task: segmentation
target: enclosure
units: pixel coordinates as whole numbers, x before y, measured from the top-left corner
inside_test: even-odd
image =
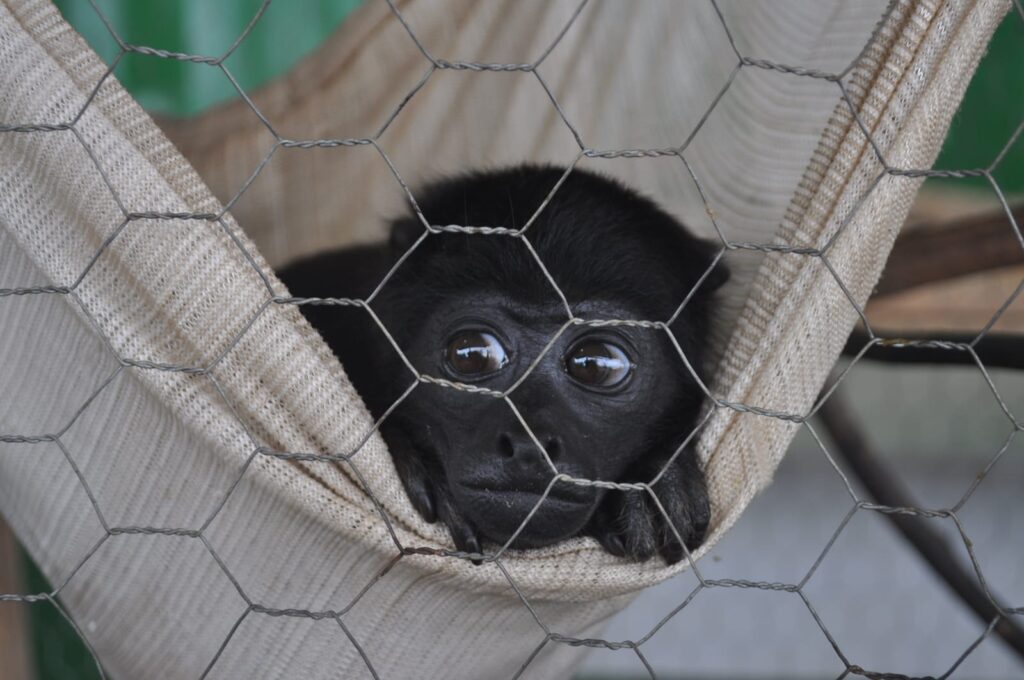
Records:
[[[0,534],[0,663],[15,677],[893,677],[1015,678],[1024,668],[1024,451],[1021,446],[1024,141],[1024,11],[1018,3],[989,1],[679,2],[232,1],[224,3],[4,0],[0,10],[0,505],[6,524]],[[442,233],[463,233],[528,249],[555,296],[566,297],[531,243],[530,226],[570,175],[585,169],[617,177],[651,197],[718,248],[713,265],[733,272],[716,312],[715,355],[699,426],[691,434],[709,479],[713,517],[708,541],[676,566],[617,559],[583,536],[533,551],[489,544],[480,555],[454,549],[443,525],[427,523],[410,507],[379,431],[336,358],[299,313],[306,304],[373,316],[377,291],[364,299],[293,297],[274,270],[308,254],[382,239],[388,219],[409,208],[423,223],[419,244]],[[436,223],[419,209],[423,183],[467,168],[549,162],[563,173],[546,200],[508,225]],[[565,324],[619,324],[673,337],[665,318],[588,319],[566,302]],[[406,395],[427,385],[467,389],[414,369],[396,343],[396,360],[410,367]],[[648,484],[556,479],[567,482],[656,496]],[[532,415],[518,412],[514,390],[473,396],[503,399],[529,433]]]

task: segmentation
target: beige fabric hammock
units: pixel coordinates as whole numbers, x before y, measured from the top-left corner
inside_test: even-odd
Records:
[[[401,211],[406,196],[375,148],[279,149],[222,221],[168,218],[170,213],[217,213],[246,183],[275,141],[244,101],[191,120],[166,123],[169,139],[121,88],[98,58],[46,0],[1,0],[0,5],[0,413],[0,510],[57,589],[61,601],[112,677],[302,677],[384,677],[510,677],[529,661],[525,677],[566,677],[584,650],[547,635],[589,638],[639,591],[686,568],[618,561],[584,538],[479,566],[430,553],[450,546],[443,528],[423,523],[406,501],[383,443],[337,361],[293,306],[272,303],[270,294],[287,295],[269,267],[317,250],[382,237],[386,217]],[[585,146],[600,149],[676,147],[695,129],[730,77],[734,79],[685,151],[708,205],[678,157],[577,160],[582,165],[615,174],[653,195],[700,232],[740,242],[820,248],[840,231],[827,255],[846,292],[820,259],[783,251],[739,260],[722,329],[729,337],[712,388],[725,405],[715,409],[699,439],[714,496],[711,547],[770,479],[798,424],[770,414],[808,414],[874,283],[921,180],[886,175],[864,128],[891,168],[929,168],[986,43],[1010,3],[992,0],[903,0],[892,2],[722,3],[722,15],[746,64],[742,68],[713,5],[701,3],[590,3],[539,69]],[[572,163],[581,149],[533,74],[435,71],[379,140],[408,183],[459,169],[526,160]],[[368,3],[289,76],[253,94],[253,101],[282,137],[296,140],[372,136],[430,65],[385,3]],[[574,4],[411,0],[398,5],[423,47],[437,58],[509,63],[534,61],[555,39],[576,8]],[[257,448],[302,454],[347,453],[369,436],[352,465],[256,454]],[[844,78],[850,101],[824,73],[840,73],[854,63]],[[422,551],[398,558],[397,544]]]

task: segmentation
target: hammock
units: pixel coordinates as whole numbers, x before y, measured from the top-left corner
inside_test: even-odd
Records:
[[[922,177],[913,171],[930,167],[971,76],[1009,2],[954,0],[732,4],[637,3],[563,4],[409,0],[396,6],[367,2],[324,45],[286,76],[251,94],[263,120],[241,99],[190,121],[165,121],[162,132],[47,0],[1,0],[0,22],[0,510],[54,586],[61,606],[113,677],[499,677],[566,677],[607,620],[642,590],[691,566],[623,562],[584,537],[479,565],[442,555],[451,547],[444,527],[424,523],[409,505],[375,426],[332,354],[291,303],[272,268],[302,254],[382,237],[386,219],[404,209],[407,185],[461,169],[527,160],[583,166],[626,178],[704,235],[735,245],[731,302],[722,314],[723,349],[711,388],[717,400],[698,439],[713,498],[711,534],[694,558],[709,550],[766,484],[818,395],[880,273]],[[279,141],[369,138],[387,124],[377,143],[312,150]]]

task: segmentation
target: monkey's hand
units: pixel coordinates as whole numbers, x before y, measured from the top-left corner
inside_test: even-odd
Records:
[[[644,490],[613,490],[609,492],[589,524],[585,533],[593,536],[612,554],[640,561],[647,560],[657,552],[670,565],[684,558],[687,551],[694,551],[701,543],[706,533],[710,512],[705,480],[694,451],[688,449],[681,452],[651,487],[661,506]],[[651,482],[665,464],[664,459],[659,466],[647,460],[631,469],[624,479]]]
[[[456,506],[450,491],[449,485],[442,472],[424,463],[424,458],[414,450],[406,450],[406,446],[391,446],[391,452],[399,477],[414,508],[429,523],[434,523],[439,519],[448,529],[457,550],[469,553],[483,553],[477,529],[469,520],[465,519]]]

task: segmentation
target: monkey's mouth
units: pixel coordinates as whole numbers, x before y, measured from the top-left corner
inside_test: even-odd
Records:
[[[569,495],[561,492],[557,489],[553,489],[545,496],[543,492],[517,489],[501,489],[486,485],[477,486],[469,485],[461,485],[472,494],[477,494],[486,499],[493,499],[507,511],[512,511],[525,509],[529,512],[540,503],[540,508],[548,508],[564,512],[572,512],[582,507],[590,507],[595,500],[593,492],[586,495],[578,494]]]
[[[503,545],[515,536],[511,546],[517,548],[533,548],[551,544],[578,534],[590,519],[598,504],[598,495],[595,489],[557,485],[544,495],[545,486],[539,490],[515,488],[501,488],[494,484],[470,482],[453,486],[453,493],[460,507],[490,540]]]

